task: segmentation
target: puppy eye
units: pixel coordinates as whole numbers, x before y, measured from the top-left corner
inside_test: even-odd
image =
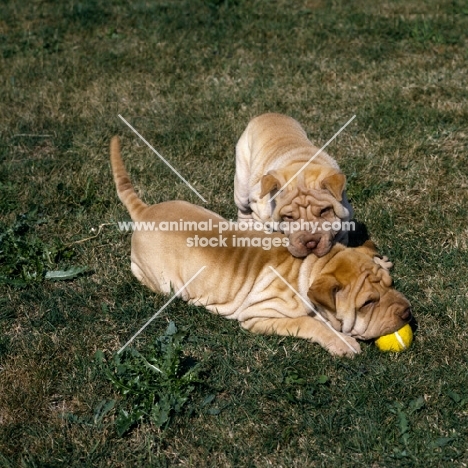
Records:
[[[320,216],[323,216],[328,214],[331,213],[332,209],[332,207],[325,207],[327,208],[323,208],[320,213]]]
[[[369,299],[371,300],[367,300],[361,307],[361,309],[374,305],[376,302],[375,300]]]
[[[292,215],[285,215],[282,217],[284,221],[293,221],[294,219]]]

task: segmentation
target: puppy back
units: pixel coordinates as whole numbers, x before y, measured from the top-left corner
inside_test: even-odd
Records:
[[[114,136],[111,140],[110,147],[110,157],[114,180],[119,198],[129,212],[132,220],[138,219],[140,214],[147,206],[138,196],[135,191],[126,170],[121,156],[120,145],[120,140],[118,136]]]

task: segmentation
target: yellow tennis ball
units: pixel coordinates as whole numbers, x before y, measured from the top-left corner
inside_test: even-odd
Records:
[[[412,329],[409,324],[408,324],[403,327],[394,333],[382,336],[375,341],[376,346],[382,351],[395,352],[400,352],[405,350],[410,347],[413,340],[413,334]]]

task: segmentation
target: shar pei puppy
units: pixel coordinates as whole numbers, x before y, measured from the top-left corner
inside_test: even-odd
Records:
[[[280,233],[269,233],[255,231],[239,232],[233,223],[206,209],[183,201],[169,201],[150,206],[145,204],[135,192],[121,159],[119,141],[116,136],[111,143],[111,159],[118,196],[130,213],[132,220],[148,228],[135,230],[132,237],[131,270],[138,280],[155,292],[169,293],[174,290],[185,300],[230,319],[238,320],[242,327],[256,333],[296,336],[319,344],[335,356],[353,356],[361,351],[357,339],[367,340],[398,330],[411,319],[410,304],[404,296],[394,289],[388,269],[391,264],[379,258],[374,245],[369,242],[356,249],[336,244],[320,258],[314,255],[298,258],[291,255],[285,245],[286,237]]]
[[[302,126],[291,117],[274,113],[266,113],[251,120],[236,145],[236,168],[234,184],[234,192],[235,202],[238,208],[238,221],[251,219],[265,223],[273,223],[276,229],[288,235],[290,244],[288,248],[294,256],[302,257],[312,253],[320,257],[328,253],[334,243],[339,242],[347,245],[348,236],[346,226],[352,215],[352,209],[347,199],[345,190],[346,180],[337,163],[332,157],[312,144]]]

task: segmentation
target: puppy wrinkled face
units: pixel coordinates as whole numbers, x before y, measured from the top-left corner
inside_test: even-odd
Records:
[[[386,265],[392,265],[379,259],[372,243],[366,242],[363,247],[342,249],[326,264],[319,277],[310,287],[308,294],[310,300],[335,329],[353,337],[368,340],[396,331],[411,320],[411,308],[407,299],[400,293],[393,288],[392,281]]]
[[[342,220],[337,214],[332,204],[326,199],[321,201],[318,191],[311,190],[306,193],[301,193],[290,204],[285,206],[279,213],[284,226],[284,233],[288,235],[290,243],[289,249],[292,255],[299,257],[304,257],[311,253],[320,257],[328,253],[332,246],[337,235],[341,230],[341,224]]]
[[[311,163],[311,167],[306,169],[295,178],[296,166],[280,171],[270,171],[262,180],[261,198],[270,193],[278,193],[275,199],[275,207],[272,214],[273,221],[281,223],[283,232],[289,237],[291,254],[297,257],[304,257],[311,253],[320,257],[328,253],[333,244],[336,236],[341,230],[341,221],[349,218],[350,214],[341,202],[346,180],[345,176],[336,170],[331,168],[324,175],[322,167],[315,167]]]

